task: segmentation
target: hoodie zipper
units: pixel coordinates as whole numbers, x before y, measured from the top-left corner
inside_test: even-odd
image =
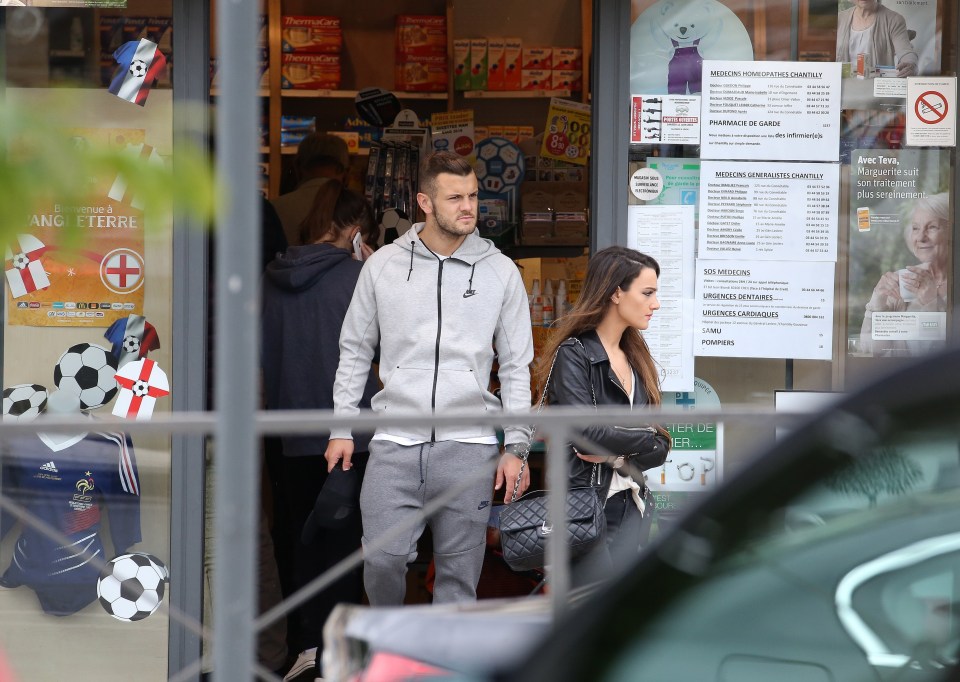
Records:
[[[431,402],[431,413],[435,415],[436,409],[436,397],[439,373],[440,345],[442,325],[442,272],[445,259],[438,259],[437,300],[437,310],[438,316],[436,342],[435,345],[435,362]],[[431,443],[436,442],[436,428],[434,424],[431,428]]]

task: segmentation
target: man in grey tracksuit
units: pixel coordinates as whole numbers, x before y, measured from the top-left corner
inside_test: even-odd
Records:
[[[478,184],[473,169],[461,156],[439,151],[427,157],[421,166],[418,202],[427,219],[367,259],[342,326],[339,363],[333,395],[337,415],[357,415],[367,370],[379,344],[382,389],[371,401],[372,410],[390,415],[529,410],[531,403],[529,365],[534,357],[527,295],[517,266],[477,232]],[[528,426],[507,425],[504,430],[506,450],[501,457],[494,427],[466,423],[454,426],[380,427],[370,444],[370,455],[361,495],[364,549],[364,586],[372,605],[396,605],[404,603],[406,565],[416,557],[416,544],[426,525],[409,521],[432,500],[471,480],[470,486],[427,520],[433,533],[435,571],[434,602],[474,600],[483,559],[493,480],[509,499],[530,433]],[[334,429],[325,455],[330,469],[340,462],[348,469],[353,450],[350,430]],[[494,359],[498,362],[499,398],[487,388]],[[525,470],[520,492],[530,481]],[[396,533],[399,524],[406,524],[406,530]]]

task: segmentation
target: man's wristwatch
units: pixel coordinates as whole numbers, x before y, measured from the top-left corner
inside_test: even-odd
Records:
[[[529,456],[529,450],[530,452],[529,444],[525,443],[513,443],[505,446],[504,451],[517,457],[523,461],[527,460]]]

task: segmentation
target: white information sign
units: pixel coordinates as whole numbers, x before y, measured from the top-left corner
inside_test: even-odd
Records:
[[[768,163],[701,161],[699,257],[727,259],[735,257],[770,260],[836,261],[837,255],[839,164],[825,163]]]
[[[657,260],[661,270],[658,282],[658,296],[661,307],[652,317],[650,327],[642,334],[662,372],[661,390],[666,391],[693,391],[694,370],[693,337],[683,331],[691,328],[693,315],[694,279],[693,273],[694,253],[694,205],[639,205],[628,207],[628,246],[644,252]]]
[[[913,77],[907,79],[907,92],[905,134],[905,142],[907,146],[939,146],[952,147],[956,146],[956,128],[957,120],[956,97],[956,77]]]
[[[702,82],[701,159],[833,161],[839,161],[841,63],[724,61],[704,60]]]
[[[698,259],[696,267],[696,316],[694,326],[694,353],[699,356],[730,357],[781,358],[831,360],[834,287],[834,264],[830,262],[754,261],[714,261]]]

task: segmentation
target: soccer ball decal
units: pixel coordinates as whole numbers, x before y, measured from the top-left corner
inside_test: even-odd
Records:
[[[108,350],[96,344],[81,343],[69,348],[59,359],[54,370],[54,383],[60,389],[79,396],[81,411],[100,407],[113,399],[119,389],[114,376],[117,370],[117,360]]]
[[[140,341],[138,337],[133,335],[126,335],[122,342],[122,350],[126,353],[137,353],[140,349]]]
[[[27,422],[36,418],[45,409],[47,401],[47,392],[44,386],[33,384],[20,384],[4,389],[2,395],[2,417],[4,421]]]
[[[169,578],[169,574],[164,564],[154,556],[144,553],[129,553],[114,558],[105,565],[97,580],[97,598],[108,614],[120,621],[136,621],[144,619],[156,611],[163,599],[166,582]]]
[[[143,78],[146,74],[147,70],[147,66],[145,61],[138,59],[132,62],[129,68],[129,73],[135,77],[139,78]]]
[[[477,157],[476,172],[481,190],[494,193],[502,193],[513,187],[518,186],[524,177],[524,156],[516,145],[505,138],[499,137],[492,137],[480,141],[477,146]]]
[[[385,210],[381,218],[381,225],[384,231],[391,228],[396,230],[398,236],[404,234],[413,224],[402,212],[395,208],[390,208]]]
[[[133,383],[131,390],[135,396],[140,397],[147,395],[149,391],[149,387],[147,383],[140,380],[138,380]]]
[[[26,269],[29,265],[30,261],[29,257],[22,253],[18,253],[12,259],[14,267],[17,269],[22,270]]]

